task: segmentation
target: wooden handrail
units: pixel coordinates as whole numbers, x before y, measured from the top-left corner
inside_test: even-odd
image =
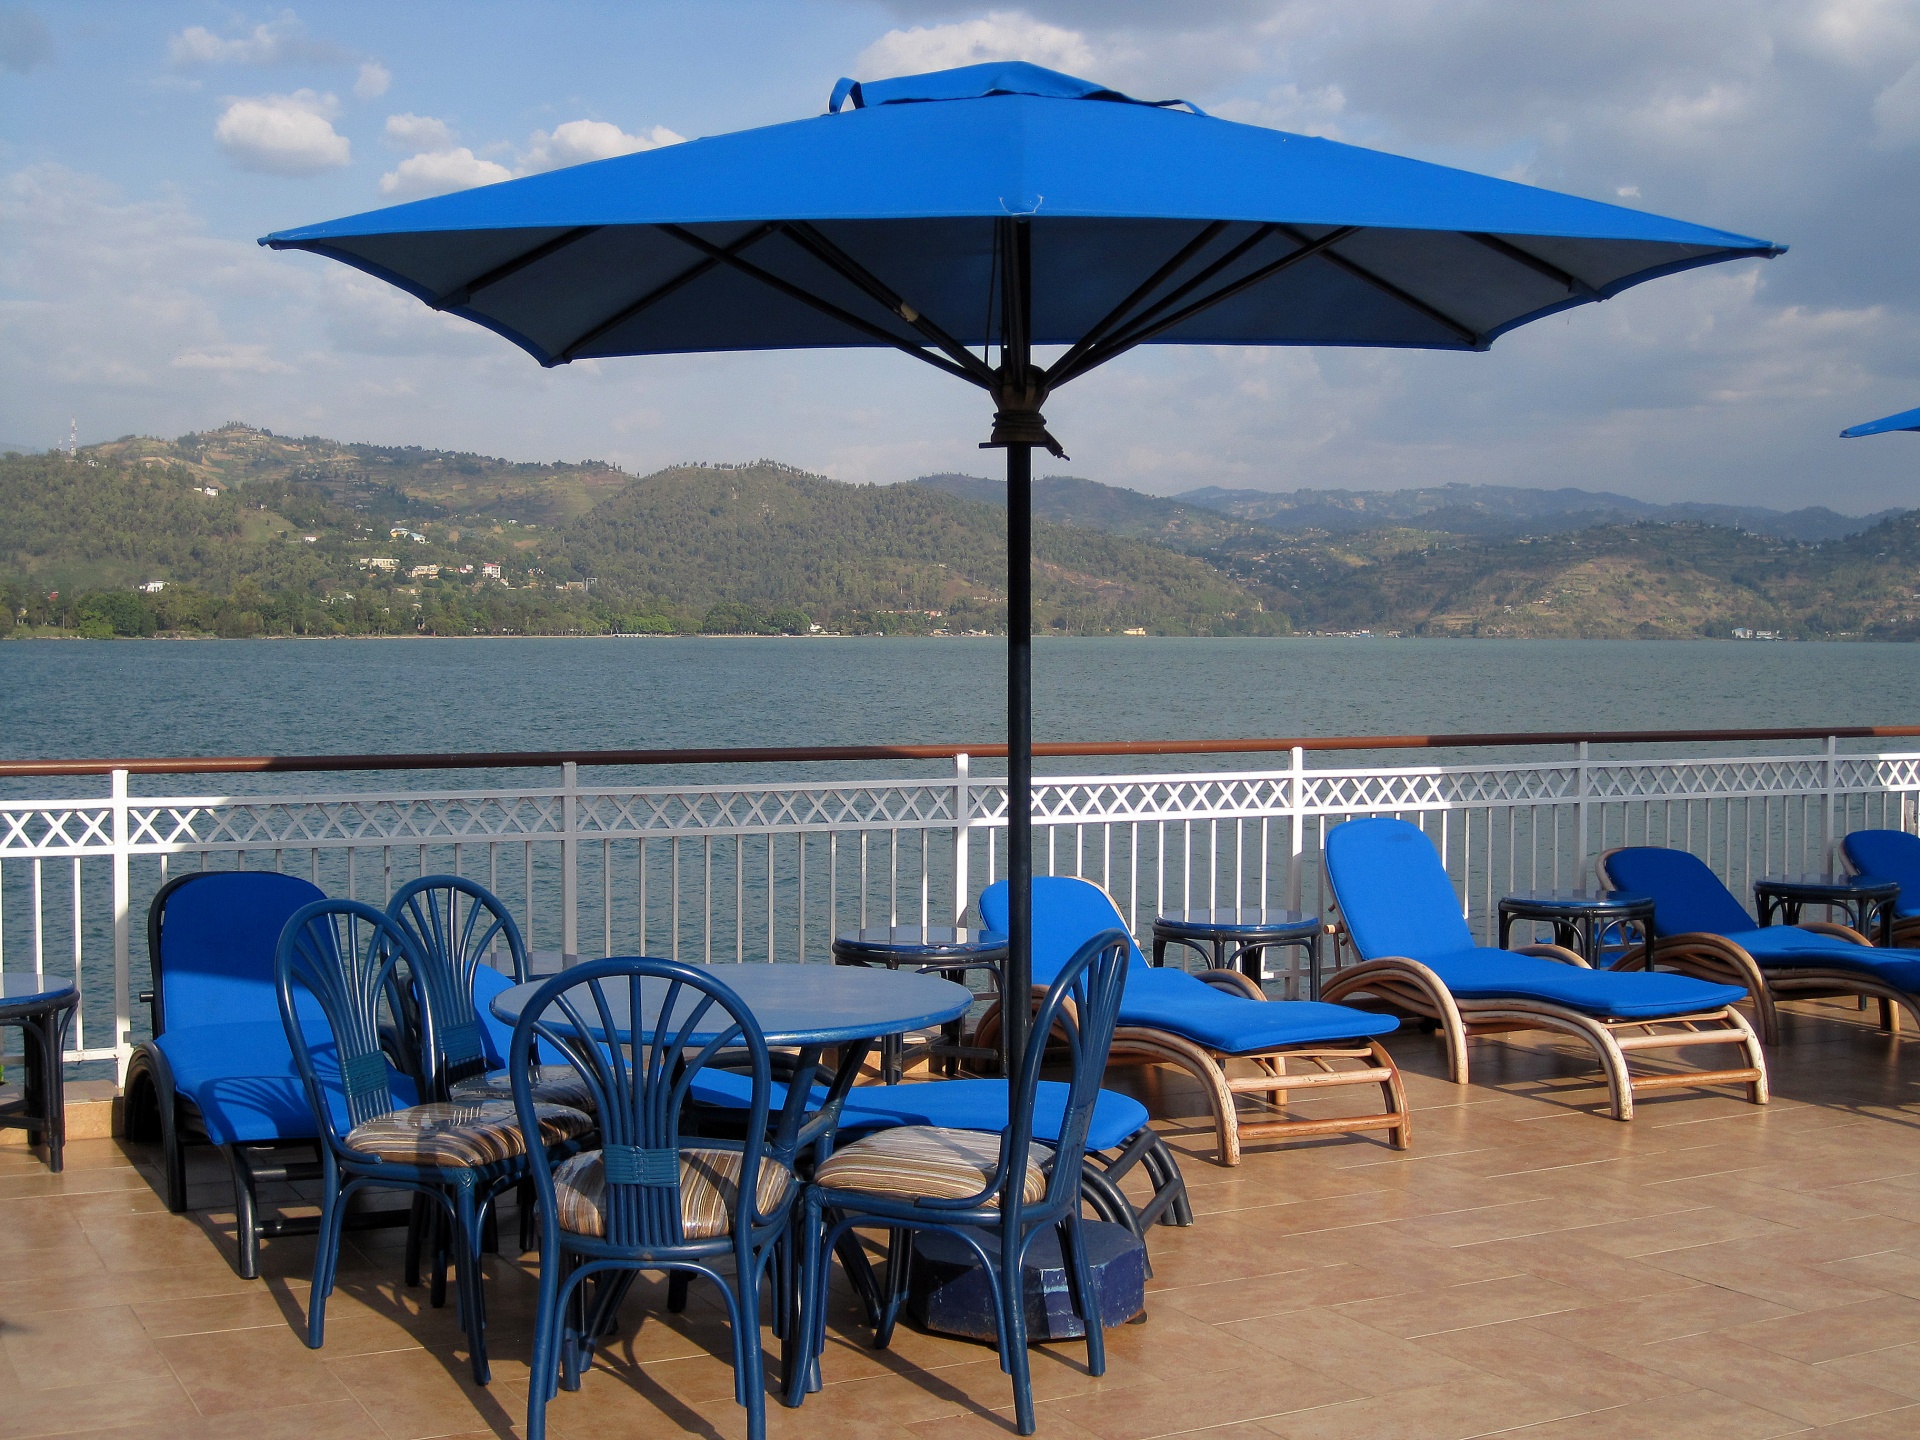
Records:
[[[0,761],[0,777],[105,775],[119,769],[135,774],[199,774],[554,767],[566,763],[590,766],[638,766],[950,759],[961,754],[984,758],[1005,757],[1004,742],[804,747],[604,750],[20,760]],[[1537,732],[1035,743],[1035,757],[1254,754],[1302,750],[1325,751],[1557,746],[1582,743],[1641,744],[1920,737],[1920,726],[1838,726],[1789,728]]]

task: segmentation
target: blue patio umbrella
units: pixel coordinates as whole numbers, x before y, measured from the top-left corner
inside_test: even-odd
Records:
[[[987,448],[1005,448],[1008,486],[1008,795],[1011,952],[1003,989],[1024,996],[1030,971],[1030,492],[1032,448],[1063,455],[1041,412],[1053,390],[1142,344],[1331,345],[1481,351],[1512,327],[1696,266],[1784,251],[1771,242],[1320,139],[1211,118],[1185,102],[1143,102],[1096,84],[1027,64],[997,63],[836,87],[825,115],[593,163],[270,235],[261,244],[334,257],[499,333],[549,367],[584,358],[760,349],[892,347],[982,389],[996,407]],[[1011,1005],[1003,1029],[1008,1055],[1020,1054],[1025,1006]],[[1033,347],[1065,347],[1042,364]]]
[[[1914,409],[1849,427],[1840,433],[1841,438],[1858,438],[1896,431],[1920,431],[1920,409]]]

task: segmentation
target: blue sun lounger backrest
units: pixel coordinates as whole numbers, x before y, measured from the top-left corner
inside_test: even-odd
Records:
[[[1851,832],[1842,840],[1842,849],[1849,863],[1859,874],[1896,882],[1902,887],[1895,909],[1902,916],[1920,913],[1920,836],[1896,830],[1874,829]]]
[[[196,874],[166,896],[158,933],[156,1031],[170,1027],[256,1022],[277,1034],[282,1032],[273,964],[281,931],[290,917],[303,906],[326,897],[318,887],[298,877],[260,870]]]
[[[1325,855],[1327,874],[1347,928],[1363,961],[1393,956],[1419,960],[1475,949],[1459,898],[1431,841],[1417,826],[1394,818],[1381,817],[1352,820],[1335,826],[1326,838]]]
[[[1060,969],[1092,937],[1109,928],[1129,929],[1107,893],[1090,882],[1072,877],[1040,876],[1033,879],[1033,927],[1031,977],[1035,985],[1050,985]],[[978,908],[984,929],[1008,933],[1008,882],[1002,879],[987,887],[980,897]],[[1148,969],[1144,956],[1130,938],[1129,973]]]
[[[1688,933],[1736,934],[1757,929],[1757,922],[1702,860],[1688,851],[1665,847],[1627,847],[1611,852],[1605,859],[1605,872],[1618,888],[1651,897],[1655,903],[1655,926],[1662,937]]]

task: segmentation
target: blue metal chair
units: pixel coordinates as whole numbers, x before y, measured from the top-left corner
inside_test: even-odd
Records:
[[[274,988],[274,954],[280,933],[291,914],[325,896],[316,886],[296,877],[261,871],[201,871],[175,877],[162,886],[149,907],[147,932],[152,987],[144,997],[150,1005],[152,1037],[132,1052],[125,1085],[128,1138],[159,1141],[163,1152],[165,1203],[175,1214],[187,1209],[186,1148],[202,1142],[219,1147],[232,1174],[237,1224],[237,1271],[244,1278],[257,1278],[260,1236],[310,1232],[311,1221],[259,1218],[257,1188],[261,1182],[311,1179],[319,1175],[318,1134],[280,1019]]]
[[[528,1440],[543,1440],[546,1407],[560,1385],[573,1391],[637,1273],[648,1270],[708,1278],[721,1288],[730,1320],[737,1401],[746,1411],[749,1440],[764,1440],[765,1419],[759,1319],[761,1288],[799,1191],[792,1170],[765,1147],[772,1083],[767,1044],[750,1010],[712,971],[667,960],[639,957],[590,961],[549,980],[529,998],[516,1025],[508,1066],[516,1107],[528,1126],[538,1113],[533,1077],[535,1050],[570,1068],[590,1095],[600,1127],[600,1146],[556,1164],[538,1158],[531,1167],[540,1214],[540,1286],[528,1404]],[[703,1068],[724,1052],[745,1057],[752,1087],[740,1140],[682,1139],[681,1118],[690,1087]]]
[[[438,1102],[410,1105],[396,1094],[401,1077],[385,1047],[422,959],[407,934],[383,912],[356,901],[324,900],[302,907],[288,920],[276,948],[276,984],[281,1019],[323,1147],[322,1210],[309,1304],[307,1344],[318,1350],[324,1341],[325,1302],[333,1287],[345,1210],[353,1194],[366,1187],[407,1191],[443,1208],[457,1239],[456,1274],[475,1383],[489,1380],[479,1260],[481,1225],[495,1197],[525,1174],[529,1147],[545,1157],[550,1147],[565,1149],[593,1127],[590,1117],[562,1106],[538,1105],[521,1116],[508,1102]],[[434,998],[430,990],[417,990],[425,1052],[436,1053]]]
[[[1256,983],[1232,969],[1198,973],[1149,966],[1136,945],[1129,941],[1129,977],[1112,1048],[1112,1063],[1180,1065],[1199,1081],[1210,1099],[1222,1164],[1238,1165],[1243,1137],[1283,1139],[1381,1129],[1388,1130],[1397,1149],[1411,1145],[1411,1118],[1397,1066],[1378,1038],[1398,1028],[1397,1020],[1329,1002],[1269,1000]],[[1108,928],[1127,928],[1117,905],[1102,888],[1081,878],[1050,876],[1033,879],[1033,974],[1036,985],[1045,984],[1091,935]],[[1348,1085],[1378,1085],[1386,1108],[1355,1116],[1300,1118],[1246,1118],[1239,1113],[1237,1096],[1258,1093],[1272,1106],[1294,1087],[1317,1091]],[[982,923],[1003,930],[1008,924],[1006,881],[989,886],[978,900]],[[1255,1073],[1229,1076],[1228,1060],[1249,1061]],[[989,1020],[983,1018],[982,1035],[993,1034]],[[1296,1060],[1308,1068],[1289,1069]]]
[[[1085,1328],[1090,1374],[1105,1373],[1104,1339],[1080,1225],[1080,1165],[1056,1163],[1056,1156],[1083,1154],[1129,974],[1130,941],[1124,930],[1110,928],[1094,934],[1060,966],[1034,1014],[1033,1030],[1009,1090],[1009,1122],[999,1135],[929,1126],[892,1127],[842,1147],[818,1167],[806,1190],[800,1234],[800,1362],[789,1376],[785,1403],[796,1406],[818,1382],[818,1359],[824,1348],[828,1274],[823,1258],[856,1226],[945,1233],[964,1243],[991,1275],[1001,1369],[1012,1378],[1018,1432],[1031,1435],[1035,1427],[1027,1348],[1023,1263],[1033,1240],[1050,1230],[1057,1232],[1072,1282],[1074,1308]],[[1035,1116],[1040,1075],[1051,1045],[1064,1050],[1071,1077],[1053,1147],[1037,1140]],[[896,1244],[875,1336],[876,1348],[886,1348],[907,1293],[905,1247]]]
[[[1655,940],[1651,961],[1644,946],[1627,952],[1615,963],[1616,969],[1650,968],[1743,988],[1752,999],[1757,1029],[1764,1044],[1778,1044],[1781,1036],[1776,1000],[1854,995],[1878,999],[1883,1027],[1896,1032],[1901,1005],[1920,1021],[1920,950],[1878,948],[1849,927],[1819,921],[1761,927],[1700,857],[1676,848],[1642,846],[1613,849],[1600,858],[1601,873],[1610,885],[1650,896],[1655,901]],[[1844,843],[1849,860],[1879,876],[1888,873],[1862,862],[1885,859],[1886,847],[1852,834]]]
[[[1681,975],[1595,970],[1573,951],[1545,944],[1505,950],[1475,945],[1458,896],[1432,843],[1417,826],[1394,818],[1354,819],[1333,827],[1325,842],[1326,873],[1360,963],[1340,969],[1321,991],[1326,998],[1374,1006],[1433,1022],[1444,1038],[1453,1082],[1464,1085],[1469,1081],[1466,1041],[1469,1035],[1533,1029],[1563,1033],[1590,1043],[1604,1066],[1614,1119],[1631,1120],[1636,1090],[1742,1085],[1756,1105],[1768,1099],[1766,1066],[1757,1035],[1734,1006],[1746,992]],[[1747,1064],[1732,1068],[1632,1075],[1627,1054],[1699,1045],[1731,1045],[1740,1048]]]

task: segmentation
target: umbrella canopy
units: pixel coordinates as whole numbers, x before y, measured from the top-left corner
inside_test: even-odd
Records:
[[[1920,408],[1899,413],[1850,427],[1840,432],[1842,438],[1858,438],[1901,430],[1912,431],[1920,430]]]
[[[1050,391],[1141,344],[1337,345],[1482,350],[1512,327],[1695,265],[1783,253],[1775,243],[1319,139],[1210,118],[1184,102],[1147,102],[1038,66],[1002,62],[877,82],[840,81],[826,115],[650,151],[269,235],[260,243],[334,257],[500,333],[549,367],[584,358],[705,351],[892,346],[982,388],[996,403],[990,446],[1007,448],[1009,524],[1008,801],[1011,944],[1004,993],[1027,993],[1030,916],[1030,449],[1061,451],[1040,414]],[[1025,1006],[1009,1006],[1003,1031],[1009,1055],[1020,1054]],[[1068,347],[1047,366],[1034,363],[1035,344]]]

